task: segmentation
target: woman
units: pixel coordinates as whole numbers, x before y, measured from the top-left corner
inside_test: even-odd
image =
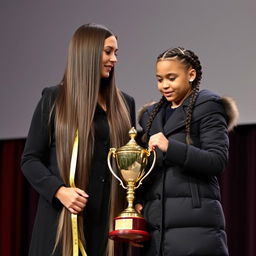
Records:
[[[122,208],[119,190],[119,186],[111,176],[107,166],[107,155],[110,147],[119,147],[128,142],[128,132],[131,126],[135,126],[135,106],[133,98],[117,89],[114,78],[114,69],[117,59],[117,40],[114,34],[104,26],[95,24],[87,24],[78,28],[71,39],[68,51],[68,58],[63,80],[60,85],[44,89],[41,99],[34,113],[26,143],[22,160],[22,169],[25,176],[39,194],[39,200],[30,249],[30,255],[38,256],[53,255],[63,255],[68,256],[73,254],[71,222],[71,214],[77,215],[78,223],[79,238],[89,256],[98,255],[113,254],[113,244],[108,246],[107,234],[112,224],[111,220]],[[76,134],[78,134],[78,153],[75,171],[75,187],[70,187],[70,175],[71,161]]]
[[[148,223],[151,239],[149,243],[145,245],[142,255],[195,256],[207,256],[228,255],[223,211],[220,202],[220,194],[218,182],[216,176],[222,172],[228,160],[228,130],[233,126],[238,114],[235,103],[229,98],[222,98],[208,90],[198,91],[202,75],[202,68],[198,58],[193,51],[180,48],[169,49],[158,56],[156,64],[156,75],[158,88],[162,96],[161,100],[157,103],[147,107],[141,112],[140,123],[144,132],[144,138],[150,149],[157,150],[157,162],[154,169],[141,188],[141,203],[136,205],[136,209],[142,212]]]

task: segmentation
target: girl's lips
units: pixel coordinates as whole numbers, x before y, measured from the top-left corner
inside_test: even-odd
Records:
[[[164,92],[164,96],[169,97],[173,95],[173,92]]]

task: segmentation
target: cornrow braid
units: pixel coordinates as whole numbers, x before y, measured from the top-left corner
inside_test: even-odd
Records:
[[[165,97],[163,96],[160,100],[155,106],[151,113],[150,114],[149,118],[147,122],[144,135],[142,136],[142,140],[145,144],[146,143],[149,141],[149,132],[152,125],[152,123],[155,117],[162,106],[166,101],[167,101]]]
[[[190,100],[189,105],[186,111],[185,127],[186,137],[186,143],[188,144],[192,144],[192,142],[190,134],[190,129],[192,117],[193,110],[195,103],[197,97],[199,92],[199,85],[202,78],[202,69],[201,64],[198,57],[193,51],[180,47],[176,48],[169,49],[164,52],[158,56],[157,61],[160,61],[166,59],[177,59],[184,63],[187,68],[192,68],[196,70],[196,78],[191,82],[192,90],[192,94]]]
[[[186,143],[188,144],[192,144],[192,142],[190,134],[190,126],[192,118],[192,114],[194,105],[199,92],[199,85],[197,85],[197,86],[193,88],[193,92],[190,99],[189,105],[186,112],[185,126],[186,138]]]

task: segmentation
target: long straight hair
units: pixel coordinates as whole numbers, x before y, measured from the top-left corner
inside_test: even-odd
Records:
[[[66,186],[69,186],[69,177],[71,156],[76,130],[78,131],[79,146],[75,182],[76,186],[86,191],[88,186],[89,178],[89,170],[94,150],[94,132],[93,121],[99,94],[105,101],[107,108],[107,118],[110,130],[110,141],[111,147],[119,147],[128,142],[128,131],[131,126],[131,122],[128,109],[121,93],[117,88],[115,84],[114,73],[114,68],[110,73],[109,78],[101,79],[100,75],[101,73],[102,55],[105,39],[114,34],[104,26],[95,24],[87,24],[78,28],[70,41],[66,68],[58,96],[55,103],[55,124],[56,146],[57,158],[60,174]],[[58,246],[62,247],[62,255],[68,256],[72,256],[72,234],[70,217],[70,213],[64,206],[59,218],[55,247]],[[112,178],[110,201],[110,219],[121,210],[121,199],[117,202],[119,186]],[[79,237],[82,243],[86,245],[84,234],[83,218],[83,214],[78,214],[78,223]],[[113,244],[108,247],[109,255],[113,255]],[[111,220],[108,225],[112,225]]]

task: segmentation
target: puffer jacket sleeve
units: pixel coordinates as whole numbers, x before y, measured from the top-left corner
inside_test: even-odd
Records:
[[[229,143],[226,119],[223,108],[220,102],[210,102],[204,104],[205,112],[210,114],[203,115],[201,119],[196,121],[199,122],[199,132],[200,146],[188,145],[185,143],[174,139],[170,139],[168,149],[165,155],[165,164],[169,165],[176,164],[180,165],[185,172],[189,172],[194,174],[210,176],[213,175],[217,175],[223,171],[228,159],[228,151]]]
[[[51,126],[49,123],[49,116],[53,101],[54,95],[56,92],[56,86],[55,89],[51,88],[47,88],[43,90],[41,98],[34,112],[30,127],[25,146],[22,158],[21,163],[22,170],[24,175],[37,192],[41,195],[47,200],[51,203],[55,202],[55,194],[59,187],[63,185],[63,181],[47,167],[46,163],[50,153],[50,148]]]

